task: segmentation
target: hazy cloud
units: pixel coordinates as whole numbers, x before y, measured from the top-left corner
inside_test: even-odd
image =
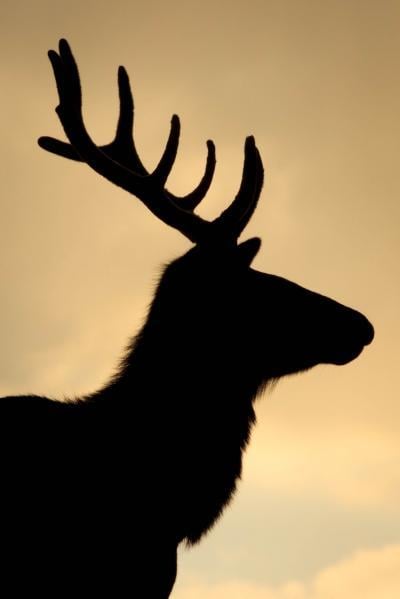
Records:
[[[179,583],[171,598],[172,599],[227,599],[291,599],[393,599],[400,596],[400,545],[391,545],[378,550],[367,550],[361,551],[321,571],[309,582],[292,581],[276,587],[255,585],[250,582],[232,581],[215,585],[200,583],[179,587]]]

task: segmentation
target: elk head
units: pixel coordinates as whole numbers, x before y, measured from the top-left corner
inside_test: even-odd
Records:
[[[176,114],[172,117],[170,134],[162,157],[153,172],[149,173],[140,160],[133,139],[134,106],[128,76],[124,68],[120,67],[118,73],[120,112],[115,138],[110,144],[98,146],[92,141],[83,123],[81,88],[77,66],[67,41],[61,39],[58,53],[51,50],[49,56],[54,71],[60,102],[56,110],[70,144],[48,137],[39,138],[39,145],[46,150],[67,158],[84,162],[105,178],[139,198],[156,216],[185,235],[195,246],[183,256],[169,265],[164,273],[152,308],[160,321],[171,327],[171,334],[196,336],[202,352],[206,346],[216,357],[223,352],[223,360],[230,365],[257,371],[259,379],[273,378],[307,369],[319,363],[344,364],[354,359],[373,338],[373,327],[362,314],[278,276],[262,273],[251,268],[251,264],[260,247],[260,239],[254,238],[238,244],[238,239],[255,210],[263,184],[263,165],[253,137],[248,137],[245,142],[243,174],[239,190],[233,201],[220,216],[210,223],[193,212],[207,192],[215,169],[215,149],[212,141],[207,141],[208,151],[205,172],[198,186],[186,196],[178,197],[164,187],[175,159],[179,142],[180,122]]]

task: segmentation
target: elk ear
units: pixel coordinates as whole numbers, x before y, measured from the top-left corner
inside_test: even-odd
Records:
[[[238,250],[239,258],[240,262],[247,266],[249,266],[258,252],[260,248],[261,244],[261,239],[257,237],[245,241],[238,246]]]

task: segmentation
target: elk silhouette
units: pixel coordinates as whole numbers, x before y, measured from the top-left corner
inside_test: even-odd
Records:
[[[345,364],[356,358],[373,338],[373,327],[362,314],[278,276],[258,272],[250,266],[261,245],[257,237],[238,244],[238,239],[255,210],[263,183],[263,166],[253,137],[246,138],[242,182],[234,200],[219,217],[209,223],[193,212],[208,190],[215,168],[215,145],[209,140],[205,173],[194,192],[179,198],[164,187],[177,153],[180,126],[178,116],[172,118],[169,138],[158,166],[150,175],[138,156],[133,139],[133,100],[125,68],[118,69],[120,111],[115,140],[100,148],[93,143],[83,124],[79,73],[68,43],[61,39],[58,52],[49,51],[60,101],[56,110],[70,144],[48,137],[39,138],[40,147],[67,158],[82,161],[107,179],[139,198],[156,216],[185,235],[195,246],[165,268],[143,328],[132,342],[118,370],[108,384],[89,396],[64,402],[34,395],[2,398],[0,405],[1,492],[1,583],[6,596],[77,597],[134,597],[140,599],[167,599],[175,582],[177,546],[182,542],[194,545],[212,527],[232,498],[241,475],[242,455],[256,419],[252,403],[259,392],[277,378],[309,369],[319,363]]]

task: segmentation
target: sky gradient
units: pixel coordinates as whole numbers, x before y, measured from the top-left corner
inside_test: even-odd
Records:
[[[343,367],[324,366],[285,380],[257,403],[258,422],[244,464],[244,475],[235,500],[216,527],[198,547],[180,552],[178,580],[171,599],[362,599],[394,599],[400,596],[400,440],[399,371],[400,146],[400,7],[398,2],[285,0],[132,2],[17,0],[3,2],[0,26],[2,165],[0,260],[1,277],[0,316],[3,343],[0,352],[0,394],[38,393],[62,399],[92,391],[109,378],[127,342],[141,325],[162,265],[189,248],[187,240],[158,221],[135,199],[80,165],[44,153],[35,142],[40,135],[63,136],[54,109],[58,100],[46,52],[63,36],[69,40],[81,70],[87,124],[98,144],[111,140],[117,116],[116,66],[124,64],[130,74],[136,102],[135,138],[145,164],[152,167],[160,155],[168,133],[170,116],[178,112],[182,121],[181,145],[168,187],[180,194],[192,188],[202,175],[208,138],[215,140],[218,163],[213,184],[199,211],[205,218],[214,216],[230,202],[240,182],[245,135],[254,134],[264,161],[266,180],[259,206],[243,238],[259,234],[264,242],[254,266],[285,277],[364,312],[375,326],[376,339],[356,361]]]

